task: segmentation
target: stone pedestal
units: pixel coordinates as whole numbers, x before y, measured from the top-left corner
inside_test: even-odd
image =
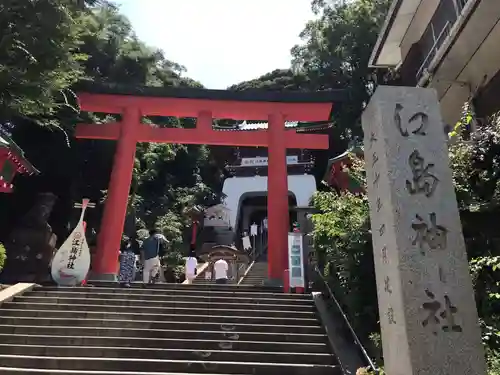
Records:
[[[473,291],[448,157],[448,151],[437,96],[432,89],[381,86],[377,89],[363,115],[366,168],[381,326],[385,368],[389,375],[485,375],[486,369]]]

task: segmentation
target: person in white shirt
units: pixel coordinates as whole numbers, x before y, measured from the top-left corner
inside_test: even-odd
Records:
[[[192,282],[196,275],[196,272],[198,263],[194,253],[195,252],[191,252],[189,256],[186,260],[185,267],[185,279],[187,280],[187,284],[192,284]]]
[[[214,271],[216,284],[226,284],[227,282],[228,263],[223,259],[218,259],[214,264]]]

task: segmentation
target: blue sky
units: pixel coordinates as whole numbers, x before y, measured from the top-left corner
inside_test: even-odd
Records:
[[[199,81],[208,88],[223,89],[230,85],[254,78],[278,68],[288,68],[290,64],[290,49],[301,40],[298,36],[307,21],[313,18],[310,6],[310,0],[116,0],[122,11],[130,20],[139,38],[148,44],[163,49],[166,57],[187,67],[187,76]]]

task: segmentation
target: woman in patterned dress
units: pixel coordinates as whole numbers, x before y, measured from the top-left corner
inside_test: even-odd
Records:
[[[135,279],[136,263],[136,256],[133,250],[130,240],[125,246],[120,255],[120,266],[119,281],[122,286],[126,287],[130,287],[130,283]]]

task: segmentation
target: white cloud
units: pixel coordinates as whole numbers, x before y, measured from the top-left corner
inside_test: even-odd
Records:
[[[290,48],[300,41],[298,36],[307,21],[314,17],[310,9],[310,0],[117,0],[123,12],[131,21],[138,37],[150,45],[163,49],[167,57],[187,67],[188,71],[187,75],[201,82],[209,88],[225,88],[232,84],[255,78],[276,68],[288,68],[290,64]]]

